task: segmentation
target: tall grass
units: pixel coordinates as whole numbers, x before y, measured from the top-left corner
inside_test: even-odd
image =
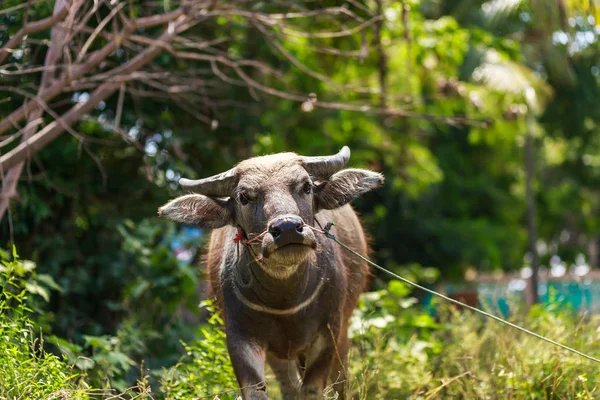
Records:
[[[34,262],[20,260],[14,248],[11,255],[0,249],[0,400],[29,399],[35,400],[70,399],[148,399],[151,390],[146,379],[142,378],[136,385],[121,392],[116,391],[111,388],[103,389],[94,388],[89,385],[88,378],[82,365],[91,360],[78,355],[73,355],[74,359],[70,360],[66,355],[58,356],[46,350],[41,326],[36,319],[44,315],[40,304],[49,299],[49,290],[59,288],[50,276],[36,274]],[[77,347],[61,339],[55,338],[54,343],[66,343],[71,349]]]
[[[2,252],[0,256],[1,261],[0,268],[0,399],[18,399],[67,398],[84,398],[86,388],[77,372],[60,358],[44,350],[41,333],[35,329],[32,317],[32,309],[35,305],[34,293],[43,297],[47,294],[46,289],[32,272],[35,266],[31,263],[20,261],[14,251],[10,262],[8,253]]]
[[[473,314],[440,304],[427,311],[409,296],[409,289],[400,282],[390,282],[388,289],[364,294],[352,320],[350,331],[352,343],[349,387],[353,398],[364,400],[378,399],[600,399],[600,366],[590,361],[520,332]],[[239,395],[226,349],[221,320],[210,303],[205,304],[212,316],[202,330],[202,337],[192,343],[184,344],[180,362],[170,368],[154,372],[158,378],[153,391],[146,376],[125,392],[113,388],[92,389],[91,383],[100,381],[110,383],[110,376],[89,376],[90,368],[114,359],[115,365],[122,365],[122,357],[112,357],[115,350],[110,347],[106,357],[94,356],[90,359],[82,358],[81,354],[67,354],[62,357],[47,352],[36,317],[41,315],[40,302],[48,298],[48,289],[57,285],[48,277],[35,275],[35,265],[0,251],[0,395],[0,399],[78,399],[101,398],[174,399],[207,398],[233,399]],[[527,311],[515,304],[511,321],[596,357],[600,357],[600,316],[582,316],[553,302],[550,306],[538,305]],[[279,398],[273,374],[268,373],[267,381],[272,398]],[[95,369],[96,375],[112,369],[104,367]],[[69,344],[65,341],[53,338],[53,343]],[[74,353],[78,346],[72,345],[68,350]],[[329,398],[335,398],[335,393],[327,391]]]
[[[352,340],[349,386],[354,399],[600,399],[600,365],[535,338],[474,314],[441,304],[436,305],[437,317],[432,309],[426,310],[416,304],[416,299],[409,297],[409,289],[399,282],[391,282],[387,290],[364,294],[353,318],[350,332]],[[193,394],[199,397],[217,394],[222,399],[235,399],[235,380],[226,358],[223,337],[214,335],[218,325],[213,324],[208,329],[206,338],[191,346],[193,352],[165,376],[178,377],[176,389],[169,392],[168,398],[185,398],[182,394]],[[600,317],[587,318],[555,304],[548,306],[538,305],[527,311],[515,303],[511,321],[597,357],[600,353]],[[273,387],[276,383],[272,374],[266,374],[271,398],[279,398]],[[328,391],[329,398],[335,398],[335,394]]]
[[[365,295],[354,321],[351,369],[355,378],[352,383],[353,392],[359,399],[398,399],[402,398],[425,399],[448,398],[471,399],[600,399],[600,365],[533,337],[466,311],[443,305],[437,306],[441,311],[436,319],[414,307],[405,307],[407,299],[395,297],[388,290]],[[556,341],[564,343],[595,357],[600,356],[600,318],[580,316],[568,309],[551,306],[538,305],[527,311],[518,308],[511,317],[511,322],[524,326]]]

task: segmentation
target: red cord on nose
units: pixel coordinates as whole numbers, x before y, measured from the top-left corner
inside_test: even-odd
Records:
[[[238,234],[233,238],[234,243],[237,243],[242,242],[242,244],[247,245],[248,245],[261,239],[269,232],[266,230],[260,234],[256,235],[256,236],[249,240],[248,240],[246,235],[242,228],[238,227]]]
[[[240,228],[238,228],[238,233],[234,238],[233,240],[236,244],[240,242],[244,237],[244,233],[242,229]]]

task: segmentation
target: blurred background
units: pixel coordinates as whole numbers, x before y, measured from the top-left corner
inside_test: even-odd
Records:
[[[149,370],[173,367],[185,352],[179,340],[192,341],[202,335],[198,327],[207,315],[196,307],[204,296],[201,254],[208,232],[157,219],[157,208],[180,193],[178,178],[199,178],[218,173],[251,156],[288,150],[305,155],[330,155],[346,144],[353,150],[350,165],[383,172],[387,185],[354,203],[372,239],[372,260],[393,271],[475,305],[487,304],[511,316],[511,302],[552,306],[592,314],[600,312],[600,40],[600,4],[595,0],[500,0],[238,1],[4,0],[0,8],[0,247],[34,261],[44,299],[39,305],[39,323],[55,342],[92,356],[94,364],[79,363],[95,383],[123,390],[136,379],[142,359]],[[414,296],[425,308],[432,301],[421,293],[399,292],[399,296]],[[371,290],[389,289],[386,277],[376,275]]]

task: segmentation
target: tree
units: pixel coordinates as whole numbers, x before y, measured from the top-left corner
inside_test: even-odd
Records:
[[[179,175],[191,177],[214,174],[253,154],[293,149],[303,154],[324,154],[346,143],[354,147],[353,164],[377,164],[409,139],[410,133],[378,126],[380,120],[388,124],[404,116],[421,117],[438,125],[486,124],[478,113],[454,115],[446,110],[404,104],[403,94],[418,98],[421,92],[410,90],[399,73],[389,80],[402,88],[391,93],[385,109],[379,105],[379,89],[370,85],[379,57],[372,27],[382,17],[359,2],[352,6],[324,8],[312,1],[292,4],[237,3],[220,3],[201,21],[170,38],[170,46],[153,38],[169,34],[168,24],[179,19],[177,4],[166,12],[155,2],[116,3],[112,2],[82,3],[76,14],[72,7],[59,26],[20,37],[24,40],[4,61],[1,77],[6,100],[0,104],[1,124],[23,115],[16,128],[5,125],[2,160],[18,160],[19,139],[31,128],[31,138],[48,133],[57,136],[25,162],[18,188],[20,197],[0,226],[2,239],[14,241],[23,255],[36,261],[41,271],[55,277],[64,290],[52,296],[53,332],[83,345],[86,337],[124,332],[134,361],[142,358],[140,347],[152,348],[143,355],[150,369],[177,362],[179,341],[193,336],[194,327],[186,324],[178,308],[197,305],[196,286],[201,271],[175,261],[164,241],[175,228],[152,219],[157,207],[176,191]],[[46,3],[32,3],[30,8],[16,3],[0,17],[9,28],[0,40],[6,45],[28,21],[52,18]],[[74,32],[65,46],[53,46],[67,50],[53,68],[43,67],[55,32]],[[37,97],[44,71],[50,71],[51,82]],[[381,24],[381,44],[387,47],[388,26]],[[396,144],[388,151],[378,150],[379,143],[391,140]],[[392,164],[402,157],[394,155],[385,167],[397,174]],[[79,68],[93,63],[100,62],[85,73]],[[141,65],[141,55],[149,55],[146,64]],[[24,123],[35,112],[42,116]],[[81,60],[76,59],[89,42]],[[368,212],[369,202],[361,207]]]
[[[10,108],[6,106],[0,126],[0,134],[12,133],[0,144],[7,149],[0,157],[0,171],[5,174],[0,202],[0,219],[4,215],[12,198],[25,162],[66,131],[82,140],[82,145],[86,147],[86,138],[76,132],[73,126],[103,104],[116,101],[114,113],[104,123],[129,140],[121,120],[126,97],[168,99],[187,111],[199,121],[214,128],[218,126],[220,109],[237,105],[227,98],[228,86],[244,87],[254,99],[266,94],[313,107],[380,113],[390,116],[419,115],[403,109],[372,107],[369,102],[356,103],[323,100],[314,93],[300,91],[280,79],[282,72],[273,66],[284,59],[313,79],[357,95],[368,94],[370,90],[337,83],[323,74],[304,65],[280,43],[289,35],[317,41],[329,39],[356,38],[383,18],[371,12],[362,17],[364,5],[317,8],[299,3],[292,6],[249,2],[216,2],[190,1],[179,3],[104,1],[91,3],[80,0],[56,0],[52,15],[30,22],[34,15],[44,15],[44,6],[30,3],[7,8],[3,18],[10,27],[21,25],[20,29],[6,40],[0,51],[0,63],[10,61],[4,69],[3,90],[11,95]],[[240,51],[244,30],[260,36],[279,54],[279,60],[269,63],[255,57],[246,58]],[[40,64],[38,52],[45,49],[45,43],[35,40],[50,30],[50,39],[44,62]],[[66,107],[72,94],[79,100],[70,108]],[[317,44],[313,51],[328,51]],[[37,86],[37,94],[31,93],[31,85]],[[308,26],[310,20],[311,30],[302,29]]]
[[[124,32],[129,22],[174,15],[180,3],[127,2],[117,11],[111,2],[84,3],[75,15],[66,14],[63,25],[90,15],[86,25],[68,43],[51,80],[61,79],[110,45],[106,59],[41,105],[33,99],[39,91],[51,37],[50,29],[27,35],[1,68],[4,100],[0,101],[0,116],[12,115],[24,106],[44,112],[30,124],[36,135],[66,115],[73,108],[87,105],[96,89],[110,82],[112,94],[72,120],[69,135],[59,135],[24,163],[18,201],[9,208],[12,218],[0,221],[0,238],[13,239],[24,258],[36,260],[40,273],[51,274],[64,290],[51,296],[52,331],[84,346],[86,335],[120,335],[132,360],[144,358],[149,369],[173,364],[181,350],[179,341],[194,337],[193,326],[186,322],[180,307],[195,308],[201,268],[177,262],[168,246],[176,227],[154,219],[157,207],[180,192],[176,182],[181,175],[192,178],[215,174],[252,155],[291,150],[313,155],[331,153],[347,143],[353,150],[351,164],[383,171],[386,177],[386,186],[355,204],[373,238],[374,260],[413,279],[436,277],[430,266],[440,270],[445,278],[463,278],[465,270],[520,270],[527,249],[526,204],[522,141],[526,125],[525,88],[533,85],[541,95],[549,85],[533,66],[523,65],[525,49],[519,38],[524,28],[517,11],[500,34],[484,25],[482,0],[459,13],[445,3],[407,0],[403,2],[340,3],[296,2],[220,2],[167,43],[155,40],[168,29],[168,22],[136,30],[120,42],[114,32]],[[576,65],[578,92],[558,90],[534,127],[537,185],[531,185],[537,201],[539,238],[549,241],[567,221],[591,234],[597,219],[576,216],[594,194],[595,172],[579,161],[594,141],[594,128],[562,108],[596,94],[590,69],[595,58],[588,56]],[[3,46],[29,21],[45,20],[54,11],[44,2],[25,4],[14,1],[0,19],[9,29],[0,31]],[[2,151],[16,149],[27,124],[22,118],[17,126],[4,131]],[[141,68],[124,75],[123,68],[154,45],[162,49]],[[559,163],[549,157],[546,140],[553,137],[552,147],[573,149],[573,155]],[[597,112],[589,101],[584,114],[597,121]],[[81,61],[76,58],[86,42],[90,43]],[[558,183],[552,190],[539,190],[541,184]],[[571,190],[560,189],[573,180],[578,183]],[[571,126],[578,127],[571,138],[565,137]],[[541,123],[548,135],[538,135]],[[540,254],[540,263],[547,262],[548,255]],[[477,25],[467,18],[475,14]]]
[[[597,88],[597,79],[591,79],[590,62],[593,58],[596,34],[594,28],[599,13],[593,2],[558,0],[551,8],[546,1],[502,1],[485,2],[475,0],[457,3],[441,2],[441,12],[453,15],[464,24],[475,24],[503,41],[518,39],[521,53],[511,63],[497,58],[495,62],[485,62],[474,70],[473,78],[483,80],[491,89],[518,95],[506,116],[515,119],[522,119],[525,123],[521,125],[522,136],[517,139],[524,144],[523,169],[525,177],[525,188],[522,192],[528,204],[526,213],[529,241],[527,262],[533,271],[528,298],[535,302],[537,298],[537,267],[549,263],[557,257],[571,263],[586,263],[580,259],[587,246],[592,254],[588,259],[594,259],[596,239],[588,226],[596,224],[589,212],[597,207],[589,191],[594,185],[594,178],[590,179],[590,169],[581,164],[585,154],[590,154],[576,143],[583,141],[595,148],[588,129],[572,129],[596,118],[576,99],[583,99],[584,93],[589,97]],[[586,222],[580,221],[579,215],[587,213]],[[580,164],[575,168],[563,169],[568,164]],[[565,160],[558,153],[566,154]]]

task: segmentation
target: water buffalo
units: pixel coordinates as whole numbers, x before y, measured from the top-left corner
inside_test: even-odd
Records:
[[[346,363],[349,346],[348,321],[367,282],[368,266],[313,229],[330,221],[335,223],[332,233],[352,248],[365,255],[367,246],[363,229],[349,202],[383,183],[383,176],[375,172],[359,169],[342,169],[350,158],[350,148],[344,147],[338,154],[324,157],[306,157],[291,153],[281,153],[248,159],[226,172],[200,180],[180,179],[180,186],[191,193],[173,200],[159,209],[159,215],[175,221],[212,229],[207,258],[207,266],[213,291],[224,316],[229,355],[244,399],[268,399],[265,377],[265,362],[269,363],[279,381],[284,399],[321,399],[328,382],[345,399]]]

